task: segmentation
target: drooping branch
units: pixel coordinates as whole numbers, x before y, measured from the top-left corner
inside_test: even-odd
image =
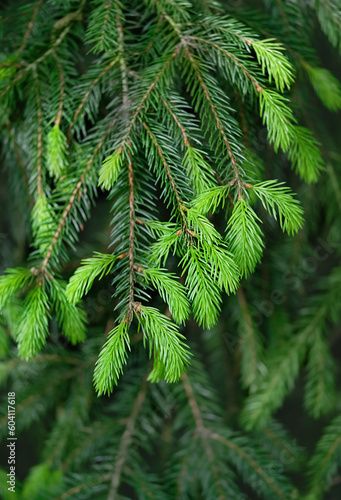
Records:
[[[188,400],[196,426],[196,433],[200,438],[205,452],[208,460],[211,466],[213,476],[215,477],[219,494],[219,500],[228,500],[219,482],[219,474],[215,467],[215,463],[213,451],[209,440],[210,434],[210,430],[205,427],[202,415],[194,394],[194,392],[189,380],[187,374],[183,374],[182,379],[183,384]]]
[[[163,153],[162,149],[157,140],[155,136],[147,124],[143,121],[143,125],[149,136],[153,144],[156,149],[171,185],[173,191],[177,201],[178,206],[183,222],[184,228],[187,228],[187,224],[186,219],[184,212],[184,206],[182,202],[176,185],[168,164]]]
[[[180,45],[178,45],[173,52],[157,75],[153,82],[150,85],[140,101],[131,119],[127,130],[124,136],[118,149],[118,153],[122,151],[126,144],[132,129],[134,126],[137,118],[150,94],[159,81],[166,71],[171,63],[178,54],[179,53]]]
[[[241,448],[235,443],[229,440],[217,433],[213,432],[210,435],[211,438],[222,443],[222,444],[236,453],[248,463],[257,474],[258,476],[262,478],[265,482],[272,490],[276,496],[276,498],[283,499],[287,498],[286,494],[275,484],[273,478],[268,475],[264,470],[246,451]]]
[[[213,102],[209,91],[204,81],[200,72],[197,64],[189,50],[187,50],[186,54],[188,58],[191,63],[200,85],[204,93],[204,95],[208,103],[210,109],[213,115],[215,120],[216,126],[221,135],[228,153],[229,157],[231,161],[235,176],[235,180],[237,184],[238,188],[238,200],[243,198],[242,191],[243,193],[243,183],[240,177],[239,171],[236,158],[233,153],[230,143],[223,126],[216,107]]]
[[[112,474],[110,488],[107,500],[117,500],[118,496],[118,488],[120,484],[122,470],[127,458],[128,451],[132,441],[136,426],[136,422],[146,397],[148,387],[147,382],[144,382],[138,394],[131,412],[126,421],[126,425],[121,439]]]
[[[92,155],[88,161],[86,166],[83,171],[78,182],[73,191],[71,195],[67,205],[63,212],[57,228],[52,239],[41,267],[41,272],[44,273],[45,272],[50,259],[54,248],[57,242],[66,223],[67,218],[70,212],[73,207],[75,202],[81,195],[81,189],[85,180],[87,174],[90,170],[95,159],[97,155],[104,143],[107,137],[118,118],[115,118],[110,124],[105,134],[97,145]]]
[[[188,137],[185,129],[181,124],[178,118],[174,112],[172,110],[170,106],[165,99],[161,97],[161,102],[163,103],[167,110],[170,114],[175,122],[179,128],[183,137],[184,144],[187,148],[190,145]]]
[[[106,7],[107,11],[105,15],[104,20],[101,31],[100,46],[104,47],[103,46],[104,38],[105,36],[108,23],[111,9],[113,2],[113,0],[109,0],[106,4],[105,9]]]
[[[110,61],[110,62],[97,77],[92,82],[87,91],[83,97],[81,102],[78,107],[71,121],[68,131],[72,131],[71,130],[78,117],[85,105],[92,91],[97,84],[100,80],[118,61],[118,57]]]
[[[18,52],[22,52],[25,48],[28,40],[31,34],[34,24],[36,18],[40,8],[45,0],[40,0],[37,4],[33,12],[32,18],[31,19],[27,27],[22,43],[23,44],[19,47]]]
[[[212,430],[205,426],[204,421],[191,384],[186,374],[183,374],[182,379],[184,387],[196,426],[196,431],[202,440],[204,449],[211,463],[214,461],[213,452],[211,446],[210,440],[218,441],[228,448],[232,450],[250,465],[257,475],[265,481],[265,482],[272,490],[278,499],[285,499],[286,497],[285,493],[275,484],[272,477],[267,474],[267,473],[247,451],[243,449],[235,443],[216,432],[213,432]],[[226,498],[224,496],[220,498]]]
[[[236,65],[241,68],[244,73],[248,79],[250,79],[252,83],[255,87],[258,93],[262,91],[262,87],[259,85],[257,81],[236,57],[232,54],[218,45],[218,44],[205,39],[200,37],[192,36],[187,36],[186,38],[190,40],[197,40],[201,42],[212,46],[219,51],[232,60],[233,60]]]

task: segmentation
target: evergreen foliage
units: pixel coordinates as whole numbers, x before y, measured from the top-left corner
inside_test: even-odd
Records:
[[[7,216],[1,219],[0,336],[0,381],[7,392],[16,392],[16,432],[35,449],[34,463],[18,466],[17,493],[9,496],[5,465],[0,470],[0,492],[4,499],[206,499],[335,499],[340,492],[338,477],[341,461],[339,368],[341,295],[340,240],[341,192],[338,112],[341,108],[341,90],[337,55],[341,49],[341,6],[339,0],[219,2],[214,0],[148,0],[127,2],[112,0],[16,0],[0,7],[0,132],[3,206]],[[39,428],[39,439],[34,443],[24,430]],[[287,415],[293,410],[295,420],[305,422],[301,429],[295,428]],[[7,419],[0,417],[0,434],[7,438]],[[334,54],[335,68],[323,61],[323,53]]]

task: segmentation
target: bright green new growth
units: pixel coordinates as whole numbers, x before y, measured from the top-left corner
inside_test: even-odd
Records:
[[[51,177],[59,178],[65,171],[67,167],[66,150],[67,147],[66,142],[66,138],[64,134],[60,129],[60,126],[57,124],[52,128],[47,137],[47,167]]]
[[[101,351],[95,367],[94,376],[94,382],[96,390],[99,395],[112,392],[113,386],[116,385],[120,376],[123,371],[123,367],[126,363],[127,356],[130,349],[130,342],[128,332],[128,324],[124,321],[116,326],[108,335],[108,338]]]
[[[30,469],[30,472],[25,482],[25,484],[20,496],[24,500],[30,500],[33,498],[37,498],[41,493],[42,487],[48,491],[50,487],[59,486],[62,482],[62,471],[53,469],[48,463],[44,462],[36,465]]]
[[[0,310],[2,310],[6,304],[9,299],[14,295],[21,289],[26,287],[32,283],[34,277],[32,273],[29,269],[23,268],[18,268],[14,269],[7,269],[4,275],[0,277]]]
[[[285,86],[289,89],[292,83],[294,82],[293,67],[283,53],[284,47],[274,39],[267,39],[265,40],[254,40],[250,43],[256,54],[258,60],[261,65],[263,74],[269,73],[269,82],[271,83],[272,79],[274,80],[276,87],[280,92],[284,92]]]
[[[99,175],[99,186],[104,189],[109,190],[113,187],[117,180],[119,174],[122,167],[122,152],[116,152],[105,159],[102,165]]]
[[[225,205],[229,203],[228,199],[228,195],[230,190],[230,185],[222,186],[211,187],[210,189],[206,190],[196,197],[193,203],[195,209],[201,213],[206,214],[210,212],[215,213],[220,205],[223,209]]]
[[[48,306],[49,302],[47,294],[41,286],[36,286],[26,295],[24,306],[24,313],[21,319],[20,323],[18,341],[18,349],[21,356],[25,359],[29,359],[35,356],[40,351],[46,340],[49,333],[48,324],[49,315]]]
[[[166,270],[161,268],[148,268],[142,270],[144,278],[145,278],[148,285],[149,281],[158,291],[165,303],[168,304],[170,312],[175,322],[179,324],[184,323],[188,318],[190,311],[190,306],[186,294],[186,289],[175,279],[177,275],[165,273]]]
[[[213,170],[210,166],[204,159],[201,151],[188,145],[183,161],[183,165],[186,170],[188,176],[192,181],[195,194],[199,194],[204,192],[208,189],[215,183],[214,174]]]
[[[138,315],[138,321],[144,335],[144,345],[148,343],[149,357],[154,359],[154,363],[153,368],[148,377],[151,382],[157,382],[164,379],[168,382],[177,382],[181,377],[185,368],[189,363],[190,357],[190,353],[187,346],[183,341],[185,337],[179,333],[177,326],[167,317],[154,308],[150,307],[141,306]]]
[[[288,232],[289,235],[295,233],[302,227],[304,222],[303,215],[303,211],[298,202],[293,196],[291,189],[274,180],[275,181],[266,181],[253,186],[253,190],[260,199],[265,209],[277,220],[277,213],[278,211],[279,222],[282,230]]]
[[[234,255],[242,276],[247,276],[254,271],[256,265],[260,260],[263,252],[264,244],[262,239],[263,235],[259,225],[260,220],[252,208],[243,200],[239,200],[235,205],[227,227],[227,235],[229,251]]]
[[[74,300],[69,301],[69,296],[67,292],[67,283],[61,280],[52,280],[49,284],[51,288],[51,295],[53,299],[53,303],[57,318],[57,320],[61,326],[61,330],[65,337],[69,339],[74,345],[85,340],[86,338],[86,328],[87,320],[86,313],[81,306],[77,305]]]
[[[66,296],[70,303],[74,305],[78,303],[84,295],[88,293],[93,284],[94,280],[98,277],[100,279],[110,272],[117,258],[116,256],[108,254],[103,254],[96,252],[95,256],[90,258],[84,259],[81,266],[76,271],[70,280],[66,290]]]

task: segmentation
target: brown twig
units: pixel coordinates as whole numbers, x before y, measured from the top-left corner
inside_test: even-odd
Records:
[[[135,221],[134,198],[134,177],[133,173],[132,160],[129,153],[128,175],[129,183],[129,218],[130,222],[129,235],[129,253],[128,251],[129,259],[130,274],[129,277],[129,296],[128,309],[127,324],[131,319],[133,309],[134,295],[134,277],[135,273],[134,264],[134,242],[135,236],[134,232],[135,228]]]
[[[60,62],[59,58],[55,52],[53,56],[56,61],[58,69],[60,80],[60,96],[59,107],[57,117],[54,124],[60,126],[64,101],[65,87],[64,75],[62,66]]]

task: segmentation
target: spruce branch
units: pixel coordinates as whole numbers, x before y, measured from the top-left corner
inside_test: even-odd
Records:
[[[190,145],[189,141],[188,136],[185,129],[181,124],[178,118],[174,112],[172,110],[169,104],[165,99],[161,97],[161,100],[165,107],[172,117],[179,128],[183,137],[183,141],[185,146],[187,147]]]
[[[299,202],[293,198],[290,188],[283,186],[283,183],[279,183],[275,180],[271,180],[253,185],[252,189],[261,200],[264,207],[275,219],[277,219],[277,215],[275,207],[277,207],[280,225],[283,231],[287,231],[289,234],[293,234],[301,228],[303,224],[303,211],[299,205]]]
[[[196,431],[201,442],[205,453],[209,463],[212,470],[212,473],[216,483],[219,496],[219,500],[227,500],[227,497],[224,491],[220,485],[219,477],[219,473],[216,469],[213,451],[211,446],[210,439],[210,435],[209,430],[205,427],[201,412],[197,403],[192,386],[187,375],[183,374],[182,378],[182,382],[185,390],[195,423]]]
[[[130,223],[129,232],[129,250],[128,254],[130,271],[129,272],[129,290],[128,307],[128,311],[126,320],[128,324],[131,320],[133,312],[134,294],[134,280],[135,276],[134,259],[135,235],[135,226],[136,222],[135,218],[134,199],[134,177],[133,170],[132,161],[131,157],[128,166],[129,192],[129,219]]]
[[[243,71],[247,78],[251,81],[255,88],[257,92],[261,92],[262,91],[262,87],[257,81],[250,73],[241,62],[237,61],[239,60],[229,52],[220,46],[216,43],[206,39],[195,36],[187,36],[186,38],[190,40],[196,40],[204,44],[207,44],[213,47],[217,50],[224,54],[225,56],[229,58]]]
[[[240,270],[242,276],[246,276],[254,271],[256,265],[260,260],[263,252],[264,244],[262,239],[263,234],[257,222],[261,222],[259,218],[250,206],[241,198],[235,205],[227,226],[227,236],[229,249],[234,256]]]
[[[269,476],[249,454],[235,443],[223,437],[217,433],[211,433],[211,438],[220,442],[226,447],[234,452],[238,456],[239,456],[246,462],[250,465],[251,469],[265,481],[268,486],[275,496],[275,498],[283,499],[287,498],[287,493],[279,488],[271,476]]]
[[[22,43],[18,50],[19,53],[23,51],[24,51],[25,48],[32,31],[38,12],[44,1],[45,0],[39,0],[34,10],[31,18],[26,30]]]
[[[117,63],[119,59],[117,56],[116,58],[112,59],[100,73],[95,79],[93,79],[76,110],[69,126],[68,131],[70,132],[74,126],[87,101],[93,90],[102,78],[107,74],[110,69],[114,67]]]
[[[190,353],[187,346],[184,342],[185,337],[179,333],[177,326],[166,316],[162,314],[155,308],[143,306],[139,303],[134,303],[134,310],[144,335],[144,345],[148,339],[149,347],[149,358],[153,356],[154,360],[153,368],[148,377],[149,381],[156,382],[164,379],[168,382],[177,382],[180,378],[189,362],[190,358]]]
[[[153,81],[148,87],[137,106],[135,111],[130,121],[127,129],[121,141],[117,151],[122,152],[126,145],[132,130],[140,113],[143,108],[145,103],[149,97],[155,86],[158,84],[173,61],[178,55],[180,47],[180,45],[178,45],[171,54],[167,57],[165,62]]]
[[[108,338],[101,351],[95,366],[94,375],[94,380],[95,388],[99,396],[106,393],[110,394],[117,383],[120,376],[123,371],[123,366],[126,362],[128,353],[127,350],[130,350],[130,342],[128,332],[128,325],[126,321],[122,321],[108,334]]]
[[[117,118],[115,118],[110,124],[105,134],[96,146],[94,150],[92,155],[88,161],[72,193],[59,221],[58,226],[54,234],[50,244],[47,251],[46,255],[41,266],[42,273],[45,273],[50,260],[52,255],[53,250],[60,237],[61,237],[62,231],[66,223],[67,218],[73,207],[75,202],[81,195],[81,190],[86,178],[86,176],[92,167],[93,163],[95,159],[102,147],[106,139],[112,128],[117,120]]]
[[[36,70],[33,71],[35,82],[36,95],[37,117],[38,122],[37,133],[37,193],[39,197],[43,193],[42,182],[42,113],[40,93],[39,89],[38,76]]]
[[[316,328],[320,327],[321,323],[325,317],[327,310],[326,305],[322,304],[314,313],[313,318],[310,318],[309,324],[291,339],[284,348],[279,350],[276,356],[273,354],[271,365],[260,384],[256,392],[249,397],[243,410],[241,417],[242,422],[248,430],[255,428],[264,428],[269,420],[270,416],[279,406],[288,392],[292,389],[295,380],[298,375],[302,361],[307,351],[309,338]]]
[[[74,274],[69,281],[66,291],[66,295],[71,304],[76,305],[80,300],[91,288],[96,277],[100,279],[105,275],[111,272],[113,266],[117,258],[122,258],[122,256],[116,256],[108,254],[102,254],[97,251],[93,257],[82,260],[81,266],[77,268]]]
[[[62,42],[70,30],[72,26],[67,26],[56,40],[53,45],[53,46],[48,49],[44,54],[39,57],[34,61],[32,63],[26,64],[22,70],[18,72],[17,76],[10,82],[0,94],[0,100],[7,94],[9,90],[13,87],[24,77],[26,73],[32,70],[34,72],[39,64],[40,64],[47,58],[51,55],[53,55],[58,47]]]
[[[57,53],[54,53],[53,56],[57,64],[60,81],[60,96],[58,113],[54,124],[60,126],[62,115],[64,102],[65,92],[65,84],[64,73],[62,65]]]
[[[127,454],[128,450],[131,445],[136,426],[136,422],[138,418],[147,394],[148,386],[147,382],[144,381],[138,393],[132,410],[126,422],[125,429],[121,438],[115,462],[111,476],[110,487],[107,500],[117,500],[117,494],[123,467],[127,459]]]
[[[187,49],[186,55],[191,64],[209,107],[214,118],[215,124],[221,136],[228,153],[229,158],[230,158],[233,170],[235,175],[235,179],[238,187],[238,199],[243,199],[243,189],[242,180],[241,180],[236,158],[232,150],[230,142],[228,139],[217,110],[216,106],[213,104],[211,96],[206,84],[205,83],[199,69],[199,65],[190,52]]]
[[[339,415],[332,420],[329,426],[325,429],[324,433],[318,443],[314,454],[309,462],[309,472],[310,486],[308,495],[305,498],[305,500],[322,499],[324,492],[329,490],[332,484],[332,481],[336,474],[340,461],[341,439],[341,419]]]
[[[164,168],[169,181],[173,192],[177,202],[179,212],[181,216],[183,223],[184,230],[186,231],[187,226],[186,219],[184,212],[184,205],[180,197],[178,189],[176,185],[173,177],[171,173],[170,168],[166,160],[162,149],[155,136],[146,122],[143,122],[143,126],[145,129],[159,157]]]

